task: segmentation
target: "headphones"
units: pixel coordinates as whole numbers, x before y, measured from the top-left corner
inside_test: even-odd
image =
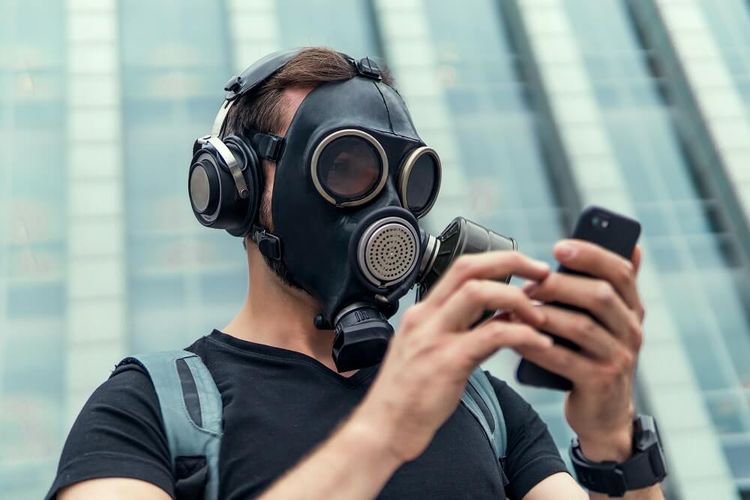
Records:
[[[268,134],[254,133],[249,137],[234,135],[222,137],[228,112],[239,97],[257,88],[269,77],[284,66],[299,50],[270,54],[249,67],[238,76],[232,77],[224,87],[226,94],[223,102],[215,118],[210,134],[196,139],[189,171],[189,195],[193,212],[198,221],[204,226],[227,230],[232,236],[244,236],[252,231],[258,212],[263,190],[264,179],[261,159],[276,161],[280,158],[284,143],[283,138]]]
[[[225,230],[234,236],[250,235],[264,255],[275,260],[280,259],[280,241],[276,236],[257,225],[256,221],[263,192],[264,178],[261,161],[265,159],[277,163],[282,156],[285,142],[284,138],[271,134],[254,131],[247,136],[233,135],[222,137],[228,112],[239,97],[257,88],[267,79],[282,68],[302,50],[296,49],[273,53],[261,59],[236,76],[231,78],[224,87],[226,93],[224,101],[215,118],[210,134],[196,139],[189,171],[188,191],[194,215],[202,225]],[[359,74],[380,80],[381,74],[376,64],[369,57],[357,61],[344,53],[338,53],[352,64]]]

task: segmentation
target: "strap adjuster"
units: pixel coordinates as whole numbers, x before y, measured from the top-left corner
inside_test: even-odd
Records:
[[[285,142],[285,138],[274,135],[262,133],[259,132],[252,135],[252,141],[258,156],[264,159],[278,163],[278,161],[282,155]]]
[[[234,76],[227,81],[224,87],[225,91],[230,93],[235,94],[241,89],[242,83],[241,76]]]
[[[380,69],[376,63],[370,57],[365,57],[353,63],[359,75],[376,80],[382,80],[382,74]]]
[[[277,261],[281,259],[281,240],[275,235],[258,226],[254,225],[251,234],[251,239],[256,243],[261,254],[272,260]]]

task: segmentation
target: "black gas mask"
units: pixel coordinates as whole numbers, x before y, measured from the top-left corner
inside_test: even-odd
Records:
[[[439,191],[442,167],[437,153],[419,138],[403,100],[394,89],[382,82],[380,71],[368,57],[358,61],[342,54],[357,72],[352,79],[320,85],[309,93],[298,107],[284,138],[258,131],[221,138],[226,113],[238,97],[256,88],[297,54],[297,50],[268,56],[228,82],[226,99],[215,121],[212,134],[196,140],[189,176],[189,190],[193,211],[203,225],[224,229],[236,236],[250,235],[267,260],[282,262],[286,279],[318,300],[322,309],[313,322],[318,329],[335,329],[333,356],[339,372],[378,364],[383,356],[394,330],[387,320],[396,312],[399,300],[416,284],[423,295],[457,256],[463,253],[515,248],[515,242],[458,217],[437,239],[421,229],[417,221],[431,209]],[[273,233],[257,224],[257,213],[263,186],[261,158],[276,162],[272,204]]]

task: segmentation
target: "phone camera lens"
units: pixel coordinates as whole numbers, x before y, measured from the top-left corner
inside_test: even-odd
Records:
[[[609,219],[596,215],[591,218],[591,222],[594,227],[601,229],[606,229],[609,225]]]

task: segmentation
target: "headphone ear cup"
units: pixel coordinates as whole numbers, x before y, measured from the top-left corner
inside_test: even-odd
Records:
[[[194,153],[189,172],[189,195],[194,214],[200,223],[205,226],[226,230],[234,236],[244,236],[250,230],[257,214],[262,194],[262,176],[257,155],[254,151],[240,136],[229,136],[222,141],[234,158],[242,173],[248,188],[248,195],[245,199],[240,196],[226,161],[213,145],[206,143]]]
[[[245,236],[256,221],[259,214],[259,208],[263,193],[264,178],[261,163],[256,152],[242,137],[234,135],[227,136],[223,141],[234,155],[240,166],[248,187],[248,195],[243,204],[243,209],[237,214],[236,225],[226,229],[235,236]]]

